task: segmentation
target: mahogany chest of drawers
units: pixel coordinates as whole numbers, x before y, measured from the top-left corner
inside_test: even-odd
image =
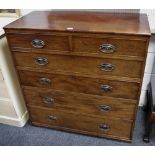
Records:
[[[32,124],[57,129],[79,133],[109,138],[130,142],[132,137],[143,77],[145,63],[150,35],[150,30],[146,14],[122,14],[87,12],[63,12],[59,11],[49,12],[36,11],[27,15],[8,25],[4,28],[10,48],[26,102]]]

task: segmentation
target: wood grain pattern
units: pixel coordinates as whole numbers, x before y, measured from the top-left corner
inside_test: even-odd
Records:
[[[138,61],[129,61],[119,60],[104,58],[100,58],[86,57],[88,58],[77,56],[55,55],[41,54],[30,53],[14,52],[15,62],[16,66],[27,67],[39,69],[44,70],[60,71],[64,71],[72,73],[77,73],[93,75],[100,75],[105,76],[103,75],[117,76],[124,77],[139,78],[141,77],[142,67],[143,63]],[[104,63],[109,63],[113,65],[114,69],[111,71],[103,71],[100,69],[100,65]],[[35,63],[35,59],[39,57],[48,58],[48,64],[46,65],[39,65]]]
[[[115,56],[119,55],[134,56],[144,57],[146,52],[145,49],[145,43],[144,41],[134,40],[128,40],[124,38],[104,38],[104,34],[103,37],[103,38],[83,37],[73,37],[73,52],[80,53],[80,52],[83,53],[87,52],[88,53],[95,53],[99,55],[106,55],[106,53],[104,53],[99,49],[102,44],[109,44],[113,45],[115,49],[113,53],[109,53],[109,55],[113,55]]]
[[[9,34],[8,37],[9,37],[9,41],[11,46],[11,48],[17,48],[30,49],[34,49],[36,48],[32,46],[31,43],[34,39],[40,39],[44,41],[45,43],[45,47],[44,45],[43,49],[57,51],[57,50],[62,51],[69,51],[69,46],[68,37],[66,36],[62,36],[48,35],[32,34],[28,34],[23,36],[22,34]],[[39,50],[41,49],[36,49]]]
[[[88,78],[92,77],[90,78],[96,78],[110,80],[114,80],[118,81],[116,80],[120,81],[129,82],[141,83],[141,79],[136,78],[124,77],[115,76],[105,75],[104,76],[100,75],[96,75],[82,74],[82,75],[79,73],[74,73],[74,76],[80,76]],[[16,66],[16,69],[19,70],[26,71],[26,72],[28,71],[41,73],[56,74],[60,74],[69,76],[73,76],[73,73],[64,71],[59,72],[61,71],[46,70],[42,70],[34,68],[24,67]]]
[[[56,90],[66,91],[73,92],[77,92],[81,93],[99,95],[104,96],[115,97],[120,98],[133,99],[137,100],[138,98],[139,86],[140,84],[133,82],[126,82],[113,80],[109,80],[102,78],[98,78],[84,77],[76,76],[72,75],[72,76],[60,74],[52,74],[39,72],[25,71],[19,70],[19,75],[21,80],[21,84],[25,86],[31,86],[40,88],[44,88]],[[110,92],[106,92],[102,91],[101,86],[102,85],[108,85],[112,87],[112,91]],[[42,84],[40,81],[41,78],[46,78],[52,81],[48,84]]]
[[[37,122],[31,122],[31,125],[34,125],[36,127],[41,127],[48,128],[52,129],[51,128],[55,130],[60,130],[60,131],[73,133],[86,135],[89,136],[93,136],[106,139],[115,140],[125,142],[131,143],[132,141],[132,135],[131,138],[121,137],[120,137],[113,135],[103,135],[93,132],[84,131],[75,129],[67,128],[59,126],[52,126],[48,124],[45,124]]]
[[[91,54],[92,53],[100,56],[108,55],[105,53],[101,52],[101,50],[99,49],[102,44],[110,44],[114,46],[115,48],[114,52],[109,54],[110,55],[119,56],[117,55],[133,56],[144,57],[145,55],[145,44],[146,40],[135,39],[131,40],[130,41],[130,37],[126,39],[121,37],[120,38],[114,37],[113,38],[106,36],[102,35],[102,38],[94,38],[93,35],[88,37],[76,36],[74,35],[72,36],[67,33],[64,36],[62,35],[57,36],[53,34],[49,35],[41,34],[25,34],[22,38],[23,34],[8,34],[10,44],[12,49],[24,49],[36,51],[43,51],[44,53],[49,52],[47,53],[52,53],[56,52],[61,53],[87,53]],[[35,39],[40,39],[45,42],[45,46],[40,49],[35,49],[31,44],[31,42]]]
[[[32,87],[28,87],[24,86],[23,89],[24,94],[26,102],[29,105],[35,106],[46,107],[57,111],[58,110],[60,109],[65,110],[72,112],[82,113],[88,115],[102,118],[103,117],[119,118],[123,119],[132,120],[134,119],[134,110],[136,106],[136,102],[138,101],[123,99],[111,98],[93,95],[89,95],[80,93],[67,92],[61,91],[56,91],[44,89],[40,89]],[[54,102],[50,104],[44,101],[46,97],[51,98],[55,101]],[[110,110],[109,111],[105,111],[100,108],[104,106],[109,106]]]
[[[88,116],[76,113],[69,113],[65,111],[57,110],[57,111],[49,109],[33,107],[29,107],[30,115],[32,122],[36,122],[49,125],[52,129],[52,126],[57,127],[63,127],[67,129],[75,129],[81,131],[87,131],[91,133],[96,133],[99,135],[105,136],[109,135],[113,135],[117,137],[123,137],[127,139],[131,139],[130,134],[131,128],[132,126],[132,122],[125,121],[121,120],[105,118],[104,117],[100,119],[95,117],[88,117]],[[106,124],[110,126],[110,129],[106,131],[103,130],[98,127],[103,124]],[[48,118],[49,116],[53,116],[57,119],[55,120],[49,120]]]
[[[6,26],[5,27],[4,29],[19,29],[26,30],[24,29],[43,30],[60,31],[65,32],[63,31],[68,31],[67,27],[70,27],[74,29],[71,31],[78,32],[82,32],[101,33],[122,34],[143,35],[150,35],[150,30],[148,22],[147,15],[143,14],[130,14],[112,13],[92,12],[88,12],[68,11],[70,12],[64,11],[34,11],[29,14]]]

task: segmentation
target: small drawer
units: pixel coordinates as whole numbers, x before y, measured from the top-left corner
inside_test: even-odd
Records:
[[[39,108],[35,108],[29,107],[30,116],[32,123],[34,122],[42,124],[45,126],[47,125],[52,128],[52,127],[56,128],[60,128],[66,130],[73,130],[76,132],[84,131],[83,132],[105,137],[108,136],[118,137],[126,139],[130,139],[130,135],[132,128],[132,122],[125,121],[117,119],[103,118],[90,117],[86,115],[84,115],[77,113],[70,113],[65,111],[55,110],[50,110]]]
[[[40,50],[50,50],[52,53],[52,50],[57,51],[69,51],[69,46],[68,37],[66,36],[61,36],[47,35],[29,34],[8,34],[8,35],[10,46],[12,49],[19,48],[23,49]]]
[[[15,62],[16,66],[26,67],[30,67],[36,69],[48,70],[66,72],[71,73],[88,74],[93,76],[94,75],[98,75],[103,76],[107,75],[112,76],[130,77],[133,78],[141,78],[141,75],[143,66],[143,62],[139,61],[127,60],[120,59],[100,58],[87,57],[77,56],[56,55],[42,54],[29,53],[19,52],[14,52]]]
[[[32,88],[24,87],[23,90],[26,102],[29,105],[33,105],[43,107],[45,107],[57,110],[61,109],[64,110],[68,110],[68,111],[81,113],[91,115],[98,117],[102,117],[101,118],[105,116],[125,119],[132,120],[134,119],[134,114],[136,105],[136,101],[122,99],[103,97],[101,96],[73,93],[59,91],[47,90],[45,90],[37,88]]]
[[[137,100],[139,95],[139,88],[140,84],[135,82],[127,82],[123,81],[109,80],[101,78],[93,78],[89,77],[73,76],[69,75],[55,74],[40,72],[22,70],[18,70],[21,81],[21,84],[25,86],[29,86],[42,88],[46,88],[56,90],[74,92],[81,93],[98,95],[105,96],[121,98],[133,99]]]
[[[119,55],[134,56],[145,57],[146,49],[146,41],[144,40],[139,40],[133,39],[132,41],[129,37],[129,39],[121,38],[100,38],[82,37],[74,36],[73,39],[73,52],[78,53],[80,52],[85,53],[94,53],[100,55],[104,55],[108,54],[115,55]]]

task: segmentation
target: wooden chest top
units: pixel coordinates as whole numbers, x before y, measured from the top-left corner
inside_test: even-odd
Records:
[[[64,31],[81,32],[102,33],[115,34],[115,33],[119,34],[138,35],[150,35],[150,31],[148,22],[147,17],[147,15],[143,14],[129,14],[113,13],[91,12],[76,12],[72,11],[68,12],[58,11],[35,11],[31,13],[6,26],[4,29],[11,29],[26,30],[24,29],[33,30],[41,30],[60,31]]]

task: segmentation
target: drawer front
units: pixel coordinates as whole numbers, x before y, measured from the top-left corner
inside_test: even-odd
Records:
[[[43,54],[39,54],[20,52],[14,52],[14,54],[16,66],[27,67],[29,67],[37,69],[57,71],[69,72],[73,74],[73,73],[77,73],[93,75],[101,75],[106,76],[104,75],[115,76],[131,77],[136,78],[141,78],[141,74],[143,65],[143,62],[137,61],[114,59],[102,58],[98,58],[75,56],[54,55]]]
[[[48,35],[26,34],[8,34],[9,41],[11,48],[15,48],[32,49],[42,50],[44,49],[48,50],[69,51],[69,46],[68,37],[66,36],[60,36]]]
[[[35,72],[29,71],[19,70],[19,75],[21,80],[21,84],[25,86],[31,86],[35,87],[46,88],[56,90],[66,91],[82,93],[98,95],[105,96],[123,98],[133,99],[137,99],[139,95],[139,84],[134,82],[126,82],[111,80],[100,79],[87,77],[73,76],[57,74],[51,74],[40,72]]]
[[[83,94],[74,93],[70,93],[58,91],[44,90],[40,90],[37,88],[25,88],[24,86],[23,90],[26,102],[28,105],[32,105],[50,108],[57,110],[61,109],[63,110],[67,110],[71,112],[75,112],[92,115],[99,117],[105,117],[103,116],[119,118],[130,120],[134,120],[135,105],[136,106],[132,101],[127,100],[110,98]]]
[[[30,114],[31,120],[32,122],[36,122],[41,123],[46,125],[46,124],[52,127],[60,127],[68,129],[72,129],[78,131],[82,131],[87,132],[91,134],[95,133],[101,136],[108,136],[108,135],[125,138],[130,139],[130,134],[132,127],[132,123],[130,122],[114,119],[116,120],[113,120],[108,118],[104,118],[100,119],[95,117],[89,117],[85,115],[80,114],[68,113],[64,111],[49,110],[45,109],[35,108],[29,107]]]
[[[146,41],[142,40],[129,40],[125,39],[105,38],[100,38],[82,37],[73,37],[73,52],[82,52],[82,53],[86,52],[91,53],[95,53],[99,55],[111,54],[112,55],[119,55],[136,56],[145,57],[146,53]]]

